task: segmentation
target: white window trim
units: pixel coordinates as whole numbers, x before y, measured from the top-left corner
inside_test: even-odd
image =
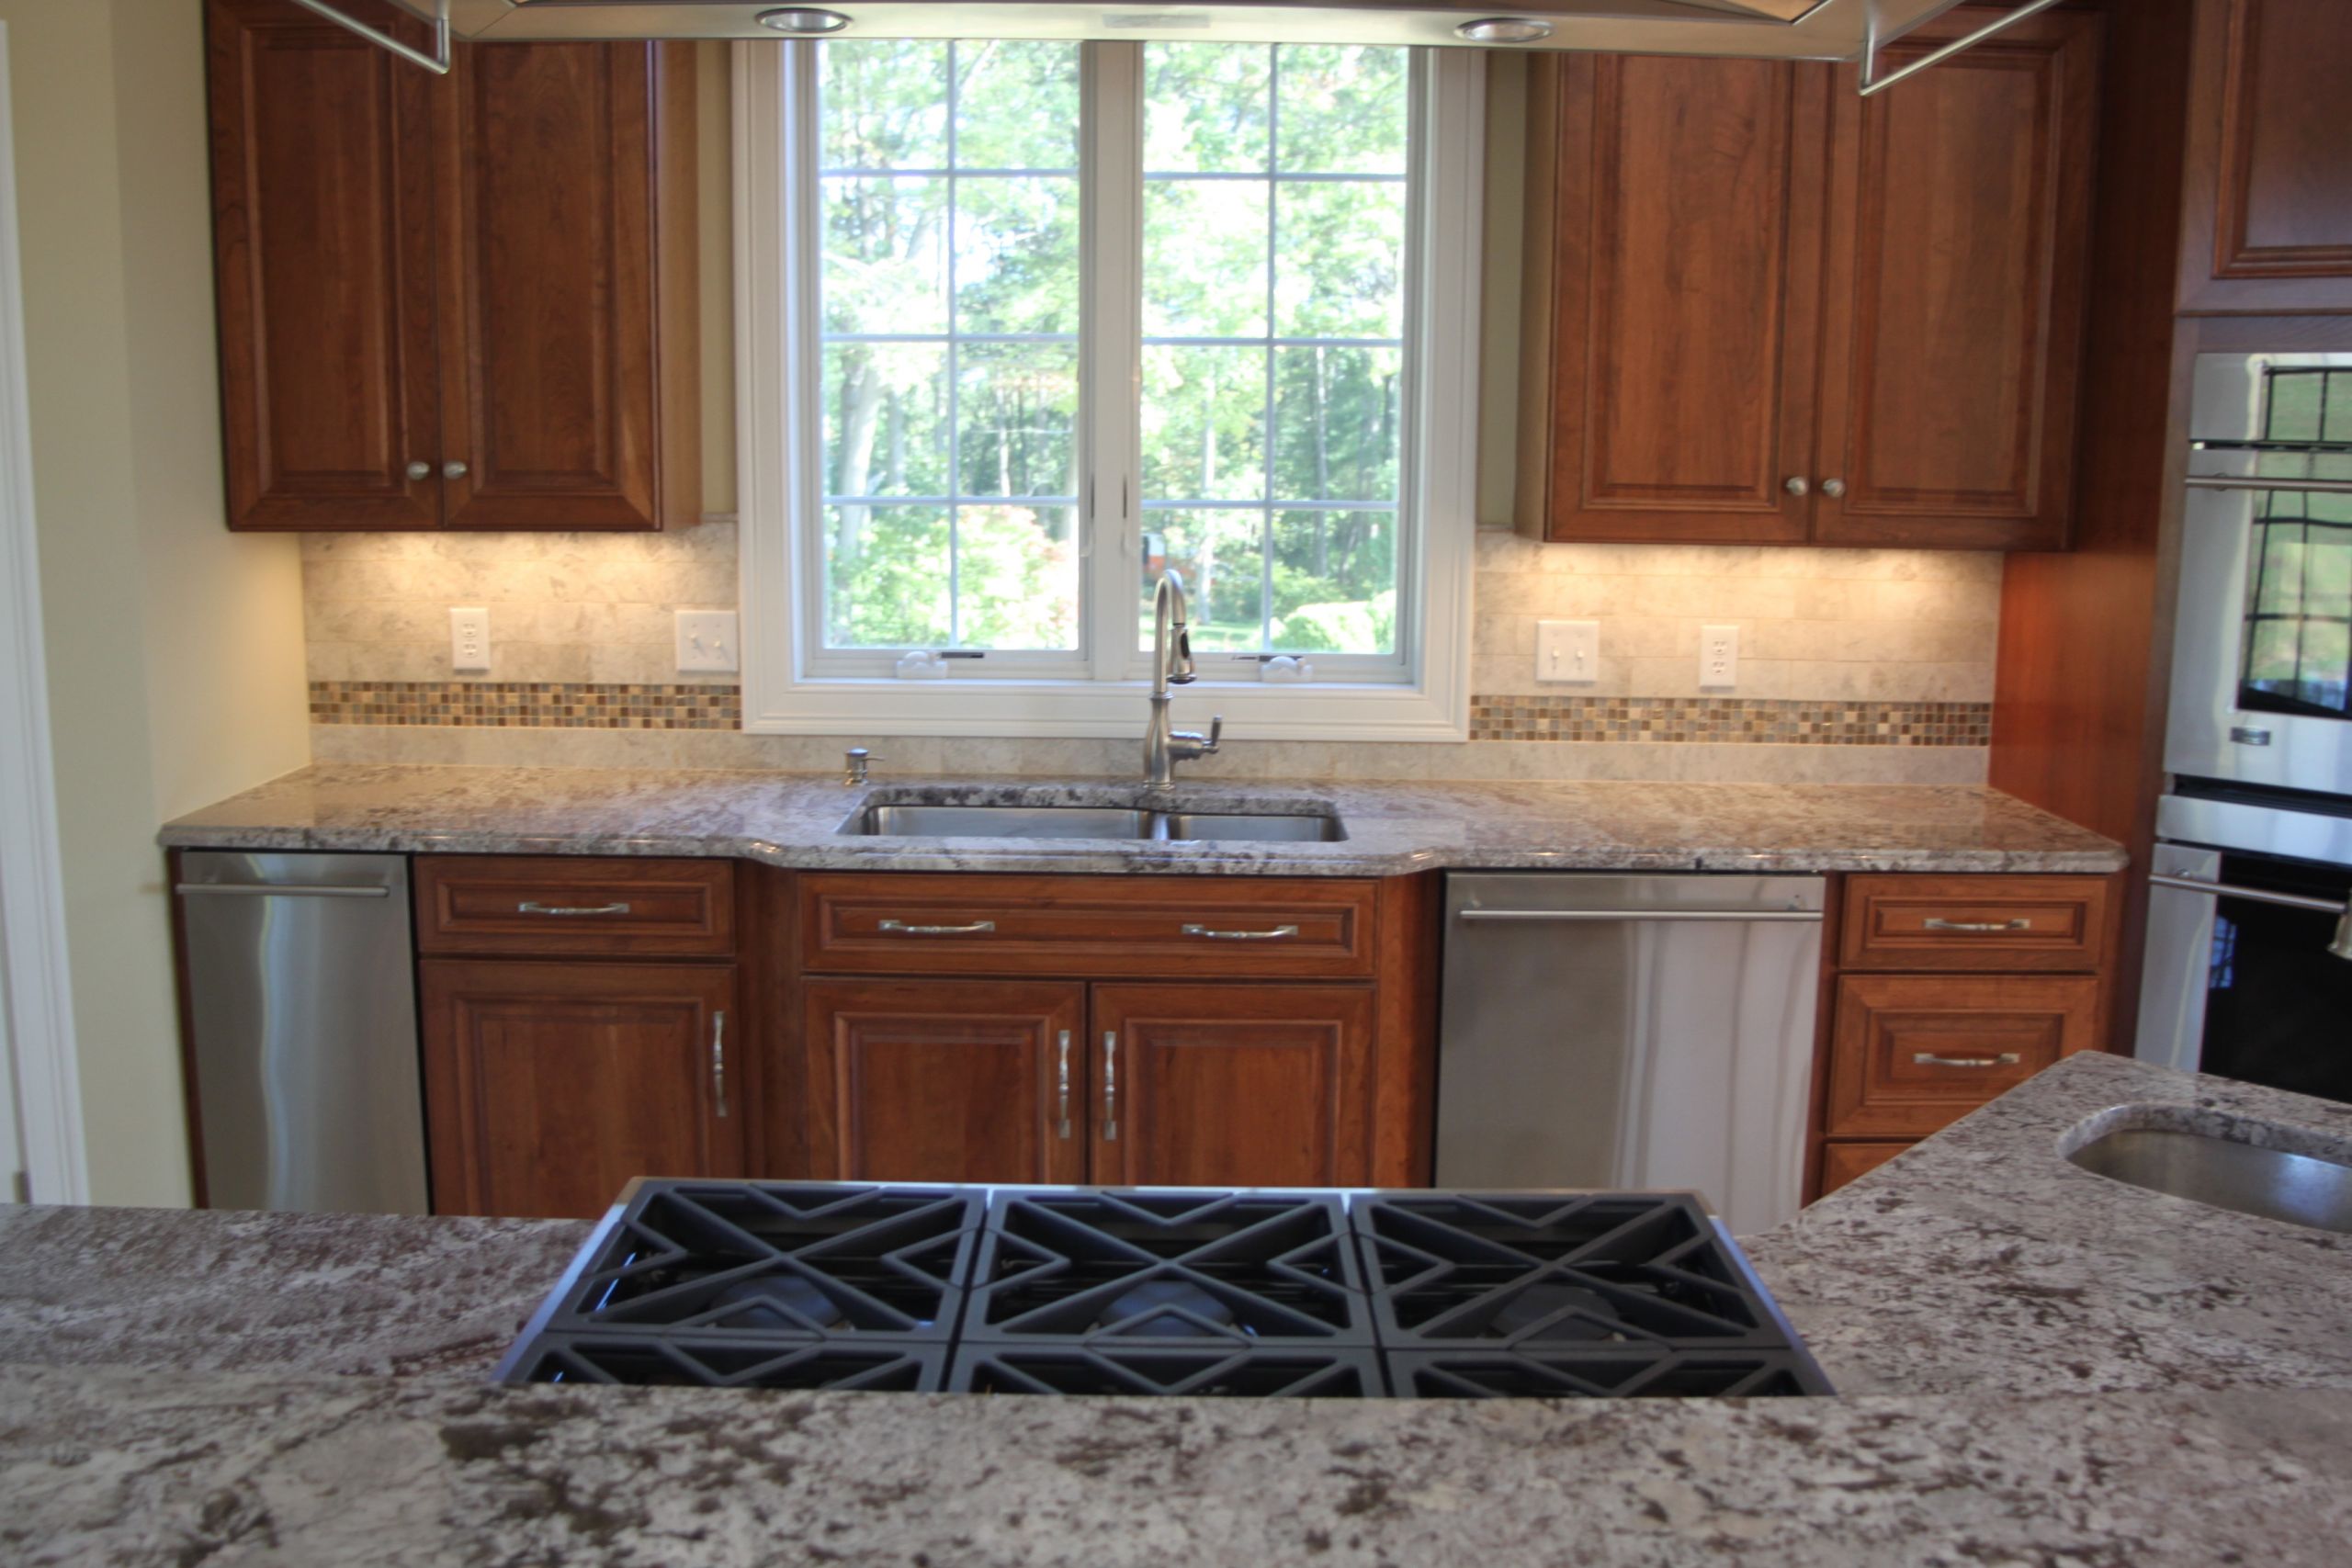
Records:
[[[795,479],[815,463],[822,420],[814,355],[800,352],[813,321],[791,307],[806,294],[788,243],[783,170],[795,139],[814,135],[815,126],[786,121],[783,42],[739,43],[733,51],[735,274],[743,728],[751,733],[1104,738],[1139,733],[1146,681],[965,677],[938,681],[817,678],[807,671],[799,636],[801,555],[792,530]],[[1325,682],[1292,686],[1215,681],[1216,661],[1182,698],[1190,713],[1222,712],[1235,739],[1455,741],[1467,738],[1477,406],[1478,271],[1484,76],[1479,51],[1431,51],[1419,182],[1426,217],[1411,238],[1418,248],[1407,334],[1421,346],[1410,388],[1421,445],[1405,464],[1419,526],[1400,626],[1420,626],[1417,678],[1409,684]],[[1124,568],[1099,559],[1090,576],[1096,604],[1126,587]],[[1129,560],[1139,531],[1131,519],[1115,560]],[[815,191],[801,190],[800,223],[814,222]],[[1097,430],[1120,431],[1131,421],[1095,421]],[[1116,655],[1097,649],[1097,676]],[[1115,455],[1097,449],[1091,463],[1101,468]]]

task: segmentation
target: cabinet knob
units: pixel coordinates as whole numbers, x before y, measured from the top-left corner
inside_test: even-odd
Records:
[[[464,478],[469,471],[467,464],[462,461],[450,461],[444,464],[442,473],[446,479],[455,480]]]
[[[1792,476],[1784,481],[1784,490],[1792,496],[1802,497],[1809,493],[1810,486],[1808,481],[1804,476]]]
[[[405,477],[412,481],[421,481],[430,477],[432,472],[432,464],[423,460],[413,460],[405,465]]]
[[[1838,478],[1831,478],[1823,480],[1820,487],[1823,494],[1833,499],[1840,498],[1846,493],[1847,488],[1845,481]]]

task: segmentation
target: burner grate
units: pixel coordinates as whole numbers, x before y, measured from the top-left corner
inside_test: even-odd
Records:
[[[1374,1345],[1371,1323],[1341,1199],[1332,1194],[1070,1191],[1013,1190],[998,1192],[989,1213],[962,1337],[970,1340],[1059,1340],[1077,1344],[1220,1342],[1252,1345]]]
[[[909,1339],[952,1338],[982,1204],[979,1192],[946,1188],[639,1181],[590,1246],[591,1258],[544,1325],[555,1332],[671,1328],[774,1339],[808,1339],[878,1335]]]
[[[1362,1348],[1190,1348],[993,1343],[963,1345],[956,1351],[948,1391],[967,1393],[1215,1397],[1278,1397],[1348,1398],[1382,1397],[1387,1393],[1376,1353]]]
[[[1380,1342],[1391,1349],[1505,1347],[1527,1351],[1617,1346],[1663,1350],[1692,1347],[1772,1348],[1786,1344],[1786,1331],[1762,1305],[1761,1292],[1695,1197],[1686,1194],[1388,1194],[1358,1195],[1350,1214],[1365,1256]]]
[[[1385,1358],[1388,1379],[1399,1396],[1428,1398],[1532,1398],[1781,1397],[1829,1393],[1828,1387],[1806,1359],[1794,1353],[1768,1351],[1624,1353],[1391,1352]]]
[[[602,1333],[542,1335],[503,1381],[518,1383],[569,1382],[650,1386],[912,1392],[938,1392],[944,1387],[949,1349],[942,1343],[756,1341],[744,1337],[718,1338],[666,1334],[657,1337]]]

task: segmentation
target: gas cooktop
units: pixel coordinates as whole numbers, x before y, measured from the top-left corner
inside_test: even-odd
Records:
[[[1642,1397],[1823,1395],[1832,1390],[1732,1240],[1691,1193],[1038,1188],[639,1179],[601,1224],[495,1372],[498,1381],[1016,1393],[1361,1397]]]

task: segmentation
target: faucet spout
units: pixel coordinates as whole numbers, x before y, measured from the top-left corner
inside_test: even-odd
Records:
[[[1208,736],[1171,730],[1170,718],[1170,685],[1192,683],[1198,677],[1189,646],[1187,603],[1182,577],[1170,569],[1162,572],[1154,592],[1153,677],[1149,698],[1150,711],[1145,739],[1145,775],[1147,784],[1155,788],[1172,787],[1172,762],[1216,753],[1221,733],[1221,716],[1214,717]]]

